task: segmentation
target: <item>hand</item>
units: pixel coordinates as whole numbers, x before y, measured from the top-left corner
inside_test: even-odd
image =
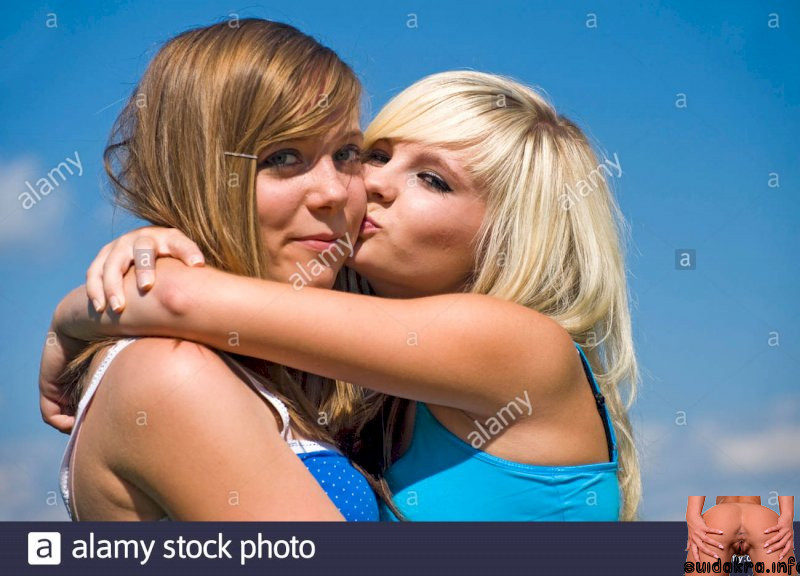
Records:
[[[52,325],[48,332],[41,359],[39,378],[40,402],[40,410],[44,422],[64,433],[69,434],[74,424],[75,418],[69,399],[60,378],[69,363],[87,343],[69,337],[57,330]]]
[[[203,254],[195,243],[177,229],[152,226],[140,228],[122,236],[103,247],[89,267],[86,277],[86,288],[88,296],[97,312],[102,312],[108,303],[117,314],[125,308],[125,294],[123,288],[123,277],[134,262],[137,285],[140,290],[147,291],[155,284],[155,258],[168,256],[179,259],[188,266],[202,266],[204,262]]]
[[[765,530],[765,534],[776,532],[778,533],[768,540],[764,545],[768,554],[774,553],[780,551],[779,561],[783,559],[789,553],[794,550],[793,529],[793,517],[785,514],[778,517],[777,524]]]
[[[700,514],[687,514],[688,537],[686,550],[691,549],[696,562],[700,562],[699,551],[719,559],[719,555],[708,546],[713,546],[719,549],[723,549],[723,545],[706,535],[709,534],[715,534],[722,535],[723,531],[709,528]]]

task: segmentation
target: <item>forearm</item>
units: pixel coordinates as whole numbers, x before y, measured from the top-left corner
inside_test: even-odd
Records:
[[[481,413],[489,406],[525,392],[529,385],[534,397],[535,377],[545,374],[552,342],[536,342],[535,326],[531,330],[531,311],[487,297],[467,294],[452,294],[409,300],[391,300],[313,288],[295,290],[292,285],[230,275],[210,268],[192,269],[173,262],[159,262],[154,295],[169,317],[169,335],[181,336],[223,350],[264,359],[328,377],[345,380],[386,393],[433,403],[445,404]],[[537,372],[526,368],[533,358],[544,367]],[[129,299],[129,310],[134,310],[143,298]],[[525,354],[519,354],[519,343],[524,343]],[[158,335],[166,335],[160,327]]]
[[[687,514],[687,518],[691,516],[697,516],[702,515],[702,511],[704,504],[705,500],[705,496],[688,496]]]
[[[57,306],[53,319],[51,329],[60,334],[79,341],[88,342],[108,336],[115,336],[120,335],[120,327],[109,318],[94,311],[87,297],[85,286],[81,285],[70,292]]]
[[[787,517],[793,520],[794,516],[794,496],[778,496],[780,515],[782,517]]]
[[[85,286],[81,285],[72,291],[58,304],[52,322],[51,329],[61,335],[78,341],[89,342],[107,337],[138,335],[163,336],[181,336],[170,331],[171,317],[158,299],[139,292],[135,285],[135,276],[131,273],[125,279],[126,294],[135,294],[136,305],[123,311],[124,317],[119,315],[108,309],[103,313],[97,313],[89,301]]]

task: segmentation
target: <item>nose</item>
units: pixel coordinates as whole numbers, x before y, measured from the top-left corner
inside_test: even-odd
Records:
[[[320,160],[311,172],[312,184],[311,189],[307,197],[307,204],[311,210],[323,210],[333,212],[341,211],[347,203],[349,197],[348,184],[351,179],[357,177],[356,175],[343,173],[338,170],[332,159],[326,158]]]
[[[393,175],[390,168],[386,166],[380,167],[364,165],[364,180],[368,201],[384,204],[388,204],[394,201],[398,192],[396,182],[403,176],[397,174]]]

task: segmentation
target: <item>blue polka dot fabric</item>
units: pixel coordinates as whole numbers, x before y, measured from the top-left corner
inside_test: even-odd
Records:
[[[344,455],[330,450],[323,450],[296,454],[302,461],[340,511],[347,521],[359,522],[379,520],[379,510],[376,496],[366,479],[349,461]]]

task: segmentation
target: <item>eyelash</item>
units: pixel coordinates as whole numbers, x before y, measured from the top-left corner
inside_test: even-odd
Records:
[[[288,155],[290,154],[299,157],[299,153],[294,150],[281,150],[274,153],[267,157],[259,166],[259,168],[268,168],[285,169],[294,165],[295,164],[287,165],[283,163],[279,164],[274,162],[275,158],[281,155]]]
[[[301,156],[298,151],[290,149],[278,151],[270,155],[258,166],[259,169],[266,168],[273,168],[279,170],[284,170],[293,167],[300,163],[299,161],[288,165],[284,163],[279,164],[275,162],[276,157],[283,155],[292,155],[299,158]],[[344,164],[360,163],[362,154],[360,147],[356,145],[349,145],[339,150],[334,153],[334,160],[342,151],[353,152],[353,156],[340,162]]]
[[[343,151],[353,152],[353,156],[347,160],[342,161],[345,163],[361,163],[362,151],[360,147],[354,144],[345,147],[335,153],[337,154]]]
[[[429,172],[422,172],[416,175],[430,187],[444,195],[453,191],[446,181],[436,174]],[[371,150],[365,153],[365,162],[372,162],[376,161],[386,165],[390,159],[389,155],[379,150]]]
[[[452,192],[452,188],[441,178],[435,174],[427,172],[418,175],[422,180],[435,189],[444,195],[450,192]],[[426,180],[426,177],[432,179],[430,180]]]

